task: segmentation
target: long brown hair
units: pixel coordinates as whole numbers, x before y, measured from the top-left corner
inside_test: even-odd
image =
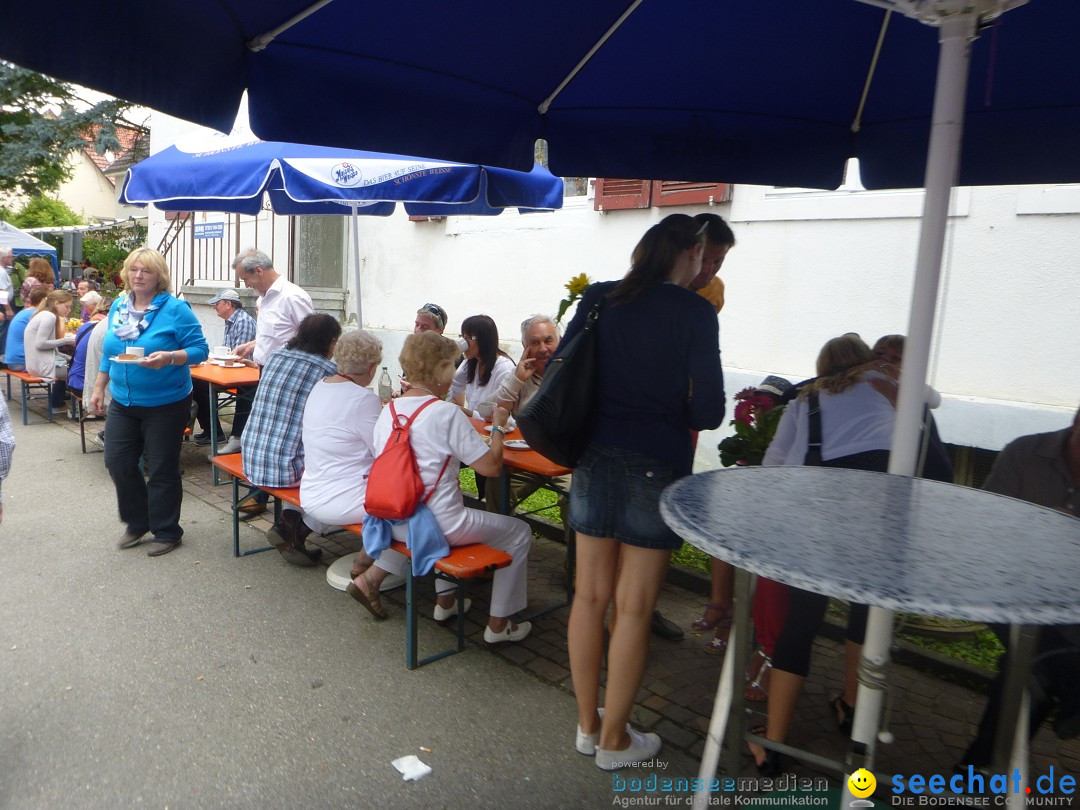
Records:
[[[57,304],[70,303],[73,299],[72,293],[62,290],[51,290],[46,296],[44,305],[42,311],[47,311],[52,313],[56,319],[55,336],[57,340],[65,336],[66,330],[66,319],[60,317],[56,310]]]
[[[631,257],[631,269],[607,296],[612,305],[629,302],[648,289],[668,281],[681,253],[706,240],[706,225],[685,214],[672,214],[662,220],[647,231],[635,247]]]

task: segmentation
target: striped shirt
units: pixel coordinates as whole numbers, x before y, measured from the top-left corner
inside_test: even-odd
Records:
[[[256,320],[243,310],[236,310],[226,321],[223,342],[229,349],[234,349],[242,344],[255,340],[256,332]]]
[[[294,349],[282,348],[272,352],[262,370],[250,417],[245,428],[241,444],[244,475],[256,486],[289,487],[298,485],[304,469],[302,437],[302,421],[307,399],[313,387],[318,381],[336,373],[336,364],[327,358]]]
[[[9,412],[7,407],[0,407],[0,485],[7,476],[10,470],[13,452],[16,444]],[[2,503],[2,492],[0,492],[0,503]]]

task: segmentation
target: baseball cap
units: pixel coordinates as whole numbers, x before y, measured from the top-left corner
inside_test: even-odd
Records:
[[[211,305],[223,300],[229,301],[240,302],[241,300],[240,296],[236,289],[232,288],[228,288],[222,290],[214,297],[207,302]]]

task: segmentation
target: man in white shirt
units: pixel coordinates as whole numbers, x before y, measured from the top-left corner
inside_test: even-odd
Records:
[[[294,335],[301,321],[307,316],[315,312],[310,295],[299,286],[287,280],[276,272],[268,255],[256,249],[249,249],[237,256],[231,264],[241,281],[248,287],[257,291],[260,296],[256,301],[257,315],[256,338],[235,348],[236,354],[243,358],[251,357],[257,365],[264,365],[271,352],[284,346]]]
[[[9,322],[15,313],[12,307],[15,293],[10,275],[14,260],[12,248],[3,245],[0,249],[0,355],[3,354]]]
[[[235,354],[242,358],[250,358],[259,366],[264,365],[272,352],[283,347],[294,336],[301,321],[315,311],[309,293],[276,272],[268,255],[253,248],[242,252],[233,261],[231,266],[245,285],[259,293],[256,303],[257,314],[255,339],[234,347]],[[265,511],[265,493],[259,492],[241,502],[239,510],[247,518]],[[226,454],[240,451],[241,437],[232,436],[217,454]],[[256,387],[242,389],[245,396],[254,398]]]

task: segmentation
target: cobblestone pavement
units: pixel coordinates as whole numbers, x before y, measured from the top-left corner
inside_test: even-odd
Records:
[[[672,642],[653,637],[649,660],[632,721],[661,735],[666,746],[682,749],[694,757],[700,757],[723,657],[704,652],[706,637],[689,633],[690,623],[700,615],[705,598],[670,584],[664,589],[659,606],[664,615],[689,631],[683,640]],[[890,668],[892,745],[879,745],[875,772],[882,773],[951,775],[952,767],[973,735],[985,698],[978,691],[945,681],[912,667],[895,664]],[[837,730],[828,699],[839,690],[842,678],[843,645],[819,636],[814,648],[811,671],[788,742],[834,759],[843,759],[847,742]],[[572,692],[566,643],[567,606],[561,606],[534,621],[534,631],[524,643],[499,647],[491,651],[552,686]],[[530,558],[530,612],[559,605],[565,598],[564,579],[565,546],[536,536]],[[230,486],[224,484],[214,487],[205,449],[190,443],[183,450],[185,493],[229,513]],[[1049,728],[1041,729],[1032,743],[1032,778],[1053,769],[1057,773],[1080,774],[1080,742],[1059,742]],[[341,534],[328,538],[313,537],[324,550],[327,565],[340,555],[356,553],[360,540]],[[478,604],[471,612],[466,628],[471,643],[481,645],[483,604]],[[403,591],[384,597],[395,621],[404,621]],[[272,525],[265,515],[248,523],[264,532]],[[743,776],[754,773],[749,756],[743,758]],[[474,596],[484,602],[486,588],[474,587]],[[812,776],[815,771],[796,765],[792,771]],[[60,425],[77,433],[78,427],[61,418]],[[431,616],[430,606],[424,606],[419,615]],[[366,615],[358,609],[356,621],[366,621]],[[88,422],[88,434],[96,429]]]

